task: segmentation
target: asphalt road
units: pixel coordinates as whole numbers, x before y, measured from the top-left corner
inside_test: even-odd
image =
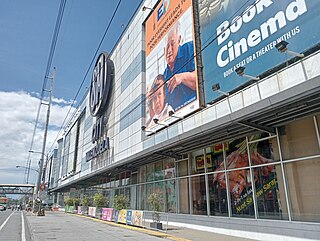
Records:
[[[15,211],[7,210],[5,211],[1,211],[0,214],[0,240],[3,241],[30,241],[30,233],[25,221],[25,216],[22,211]]]

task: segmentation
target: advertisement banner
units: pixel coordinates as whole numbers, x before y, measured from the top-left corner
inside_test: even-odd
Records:
[[[130,225],[132,224],[132,214],[133,210],[127,210],[126,219],[126,223]]]
[[[107,219],[107,208],[102,208],[101,217],[101,219],[106,221]]]
[[[132,211],[131,224],[137,226],[142,226],[143,215],[143,211],[133,210]]]
[[[96,216],[96,207],[88,207],[88,215],[91,216]]]
[[[113,213],[113,220],[114,222],[118,222],[119,210],[114,210]]]
[[[127,210],[123,209],[119,211],[118,218],[118,222],[121,223],[126,223]]]
[[[164,127],[157,122],[167,125],[193,112],[199,108],[199,103],[198,82],[195,55],[193,21],[192,4],[192,0],[161,0],[145,22],[146,32],[146,126],[147,130],[155,131]]]
[[[292,51],[300,53],[312,47],[319,42],[320,32],[315,29],[319,25],[320,15],[320,2],[312,0],[283,0],[279,1],[267,0],[250,0],[245,2],[241,0],[200,0],[199,5],[202,52],[203,62],[205,98],[207,103],[216,99],[222,95],[221,93],[212,91],[213,84],[220,84],[220,91],[229,92],[238,88],[250,80],[243,76],[238,76],[235,70],[240,67],[245,67],[245,74],[252,76],[257,76],[293,57],[288,54],[279,53],[275,45],[280,42],[285,40],[288,44],[287,48]]]
[[[83,213],[83,207],[82,206],[78,206],[77,213],[78,214],[82,215]]]

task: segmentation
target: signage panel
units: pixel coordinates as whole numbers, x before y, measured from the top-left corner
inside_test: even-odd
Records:
[[[92,77],[90,88],[90,96],[89,100],[90,112],[92,116],[100,116],[104,110],[106,106],[111,84],[113,80],[114,76],[114,66],[113,62],[106,53],[101,53],[98,58],[95,65],[93,72]]]
[[[146,84],[147,88],[146,93],[146,115],[147,119],[146,124],[147,130],[155,131],[163,127],[155,122],[169,124],[193,112],[199,108],[198,82],[196,65],[194,41],[193,16],[192,9],[192,0],[162,0],[159,3],[146,21],[145,25],[146,29]]]
[[[252,76],[257,76],[271,68],[287,60],[290,56],[278,52],[275,46],[277,43],[283,40],[289,43],[288,49],[297,52],[302,52],[316,44],[319,43],[320,31],[318,31],[319,22],[320,2],[312,0],[283,0],[279,1],[269,0],[251,0],[245,2],[241,0],[208,0],[204,1],[199,1],[199,5],[203,64],[205,96],[207,103],[221,96],[223,94],[212,91],[212,85],[219,83],[222,91],[229,92],[248,82],[248,78],[238,76],[235,71],[239,67],[245,67],[245,73]]]

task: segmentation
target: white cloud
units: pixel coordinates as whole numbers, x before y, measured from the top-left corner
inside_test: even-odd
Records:
[[[0,151],[1,155],[0,162],[0,183],[24,183],[24,169],[14,169],[16,165],[25,166],[29,156],[29,152],[37,114],[40,102],[39,98],[32,96],[25,92],[6,92],[0,91]],[[52,142],[56,140],[57,135],[70,107],[69,105],[62,106],[55,104],[58,102],[53,102],[51,106],[46,148],[48,153],[48,148],[55,147]],[[32,150],[41,151],[42,147],[47,109],[47,105],[42,105],[39,118],[39,123],[35,135],[33,147]],[[36,168],[40,157],[40,154],[31,154],[30,157],[32,161],[32,166]],[[30,182],[34,182],[36,179],[36,173],[30,172]],[[60,100],[60,103],[69,103],[68,101]],[[73,113],[74,109],[69,112]]]
[[[73,102],[73,100],[66,101],[66,100],[59,98],[57,98],[53,97],[52,100],[52,102],[58,104],[71,105]],[[76,103],[77,102],[73,103],[76,104]]]

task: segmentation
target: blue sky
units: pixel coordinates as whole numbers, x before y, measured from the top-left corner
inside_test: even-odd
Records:
[[[0,4],[0,127],[0,151],[2,155],[0,159],[0,183],[24,183],[24,169],[15,169],[16,165],[24,166],[29,156],[28,150],[30,149],[31,139],[39,101],[38,97],[41,92],[56,20],[60,4],[58,0],[47,1],[39,0],[2,0]],[[70,107],[70,101],[74,98],[87,70],[105,30],[118,3],[118,0],[67,0],[52,65],[57,67],[53,93],[54,99],[52,107],[47,147],[51,147],[64,118]],[[105,51],[110,53],[142,0],[122,0],[117,13],[104,40],[100,51]],[[39,128],[36,133],[34,150],[42,150],[43,129]],[[90,70],[78,97],[77,101],[81,100],[90,82],[91,74]],[[40,156],[33,153],[32,157],[32,166],[36,168]],[[45,109],[40,117],[40,126],[43,126]],[[28,182],[34,183],[37,175],[33,174]]]

